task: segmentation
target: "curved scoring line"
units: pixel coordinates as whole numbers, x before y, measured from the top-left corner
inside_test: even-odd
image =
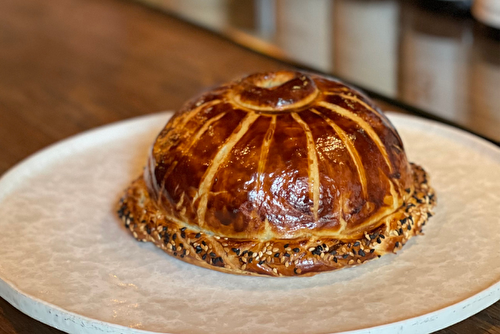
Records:
[[[392,172],[392,166],[389,159],[387,152],[384,145],[381,141],[379,137],[370,125],[360,117],[344,108],[324,101],[319,102],[319,104],[324,107],[345,117],[353,121],[359,125],[368,135],[374,142],[381,153],[388,167],[390,172]]]
[[[347,99],[355,102],[360,104],[365,108],[371,111],[377,115],[383,122],[383,123],[387,123],[387,121],[385,117],[378,111],[374,108],[372,107],[361,99],[360,99],[356,96],[348,95],[340,93],[330,92],[329,93],[325,93],[325,95],[330,95],[339,96],[345,99]],[[388,126],[392,133],[393,132],[399,139],[399,136],[393,126],[391,125],[392,126]]]
[[[256,185],[257,194],[261,193],[260,192],[263,181],[263,175],[267,160],[270,145],[273,138],[276,126],[276,117],[277,116],[273,115],[268,129],[265,135],[263,142],[261,146],[261,150],[257,174],[257,187]]]
[[[328,92],[329,93],[325,93],[325,95],[330,95],[339,96],[345,99],[347,99],[355,102],[360,104],[365,108],[373,112],[382,119],[382,115],[377,110],[373,108],[362,100],[355,96],[343,94],[342,93]]]
[[[204,218],[206,213],[208,201],[208,194],[212,186],[214,177],[220,166],[231,152],[232,149],[237,143],[247,132],[249,128],[259,117],[259,115],[255,113],[248,113],[238,126],[229,137],[226,142],[219,150],[205,173],[203,177],[196,195],[193,199],[193,204],[199,197],[200,199],[197,212],[198,224],[201,227],[204,223]]]
[[[199,112],[206,107],[210,107],[216,104],[222,102],[218,99],[210,101],[209,101],[202,104],[196,107],[193,111],[189,112],[188,113],[183,119],[182,117],[182,123],[177,126],[182,127],[184,126]],[[174,122],[174,126],[176,125]]]
[[[211,100],[213,101],[206,102],[197,107],[193,110],[185,114],[185,116],[181,116],[174,118],[171,125],[169,127],[170,121],[165,127],[165,129],[168,125],[170,130],[178,130],[177,132],[182,129],[185,125],[205,107],[210,107],[222,101],[219,100]],[[158,150],[157,146],[157,142],[161,143],[165,140],[159,138],[153,147],[153,153],[155,156]],[[175,142],[173,140],[169,145],[161,148],[161,151],[165,151],[171,148]],[[188,135],[187,133],[183,133],[184,136]],[[164,139],[169,137],[165,136]]]
[[[172,123],[173,124],[168,123],[167,122],[167,127],[169,124],[171,125],[167,128],[174,130],[178,129],[182,129],[187,123],[203,109],[207,107],[207,108],[212,106],[221,102],[221,100],[217,99],[216,100],[212,100],[204,103],[198,106],[194,109],[184,114],[177,117],[173,118]]]
[[[197,143],[200,138],[207,130],[212,124],[216,122],[223,117],[227,113],[223,112],[223,113],[219,114],[203,124],[203,125],[192,138],[192,139],[188,144],[186,148],[178,147],[184,157],[188,151]],[[178,161],[174,161],[169,167],[165,173],[162,179],[162,183],[163,187],[167,179],[174,170],[177,165],[178,165]],[[185,143],[186,141],[182,142]]]
[[[186,154],[195,144],[197,144],[202,135],[205,133],[212,124],[216,122],[226,115],[226,111],[222,113],[217,115],[204,123],[203,125],[192,138],[188,145],[185,149],[182,149],[182,154]]]
[[[309,184],[310,194],[312,191],[313,203],[313,211],[314,219],[318,221],[319,199],[319,168],[316,149],[316,145],[311,131],[308,125],[302,119],[297,113],[293,112],[291,114],[295,121],[301,126],[305,133],[307,141],[308,161],[308,168]]]
[[[319,112],[315,109],[311,109],[312,112],[322,117],[330,127],[332,127],[346,147],[356,167],[361,184],[364,197],[367,198],[367,183],[365,171],[363,164],[358,152],[355,147],[352,141],[349,137],[335,122]]]

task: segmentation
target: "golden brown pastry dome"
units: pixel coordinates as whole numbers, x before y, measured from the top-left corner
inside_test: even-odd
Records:
[[[133,182],[119,203],[118,214],[136,239],[151,242],[169,254],[192,264],[234,274],[277,276],[310,276],[321,272],[360,264],[389,252],[396,252],[412,237],[420,233],[435,203],[434,190],[429,186],[427,175],[421,167],[408,163],[400,137],[387,118],[365,96],[340,82],[315,75],[288,71],[255,74],[215,89],[190,102],[175,114],[158,136],[152,148],[144,174]]]
[[[334,235],[340,238],[355,238],[379,224],[381,218],[398,209],[410,194],[404,190],[412,187],[412,173],[399,136],[387,118],[363,95],[338,81],[296,72],[280,72],[255,74],[216,89],[194,100],[175,115],[158,137],[151,153],[146,180],[150,193],[166,212],[179,220],[216,235],[235,238],[251,237],[265,240],[275,238],[294,238],[305,235]]]

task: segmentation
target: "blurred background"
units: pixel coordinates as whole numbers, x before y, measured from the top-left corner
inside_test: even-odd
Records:
[[[402,103],[406,108],[413,107],[423,114],[430,114],[463,126],[496,141],[500,141],[500,36],[500,0],[463,0],[449,1],[427,0],[400,1],[396,0],[316,0],[312,1],[292,0],[136,0],[153,7],[162,10],[222,35],[253,50],[315,70],[333,75],[356,85],[378,96]]]

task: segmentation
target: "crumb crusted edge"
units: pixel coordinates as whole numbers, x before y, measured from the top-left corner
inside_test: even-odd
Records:
[[[318,238],[278,239],[267,241],[261,241],[253,239],[236,239],[221,237],[186,227],[182,227],[177,223],[169,220],[158,211],[156,205],[150,199],[142,177],[133,182],[119,202],[117,212],[126,227],[136,239],[142,242],[151,242],[170,255],[186,262],[207,268],[234,274],[262,276],[311,276],[318,273],[358,265],[388,253],[395,253],[401,249],[411,237],[422,234],[422,228],[433,214],[432,210],[436,203],[435,192],[429,184],[426,172],[418,165],[412,164],[415,190],[410,198],[397,211],[386,217],[382,225],[370,231],[366,231],[363,236],[356,240],[340,240],[333,238]]]

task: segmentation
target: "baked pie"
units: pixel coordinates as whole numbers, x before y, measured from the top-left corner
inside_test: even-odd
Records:
[[[288,71],[254,74],[211,90],[189,102],[172,117],[158,136],[151,150],[144,173],[132,183],[119,203],[118,214],[135,238],[140,241],[151,242],[172,256],[195,265],[228,273],[267,276],[309,276],[322,272],[360,264],[385,254],[397,252],[410,238],[419,234],[432,213],[436,198],[427,174],[420,166],[408,162],[400,136],[385,115],[364,95],[339,81],[312,74]]]

